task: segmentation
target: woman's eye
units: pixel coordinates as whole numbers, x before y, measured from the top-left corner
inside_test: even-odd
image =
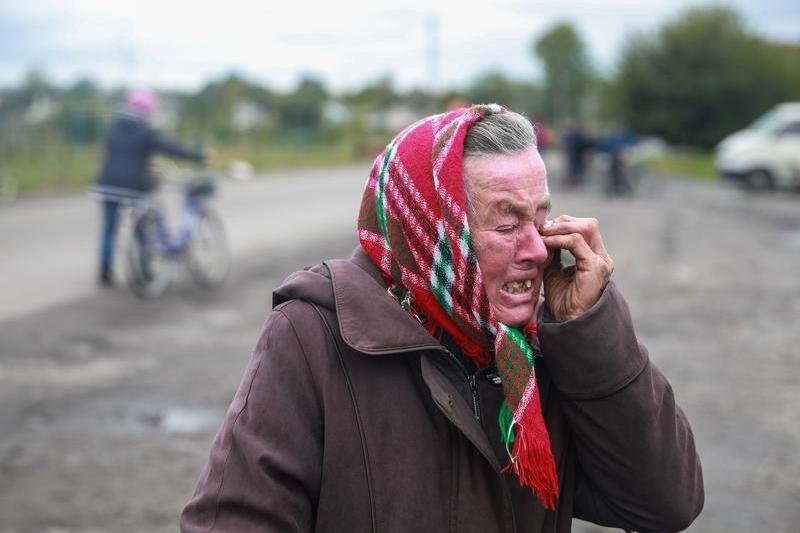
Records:
[[[497,231],[501,233],[509,233],[513,232],[516,228],[518,226],[514,225],[502,225],[497,228]]]

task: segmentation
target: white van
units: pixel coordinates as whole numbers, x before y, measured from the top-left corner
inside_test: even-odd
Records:
[[[724,178],[739,182],[754,188],[800,188],[800,102],[781,103],[761,117],[747,128],[732,134],[717,144],[715,163],[718,173]]]

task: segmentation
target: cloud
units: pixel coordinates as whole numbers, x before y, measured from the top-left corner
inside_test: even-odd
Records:
[[[611,69],[626,35],[632,31],[651,31],[666,18],[695,3],[688,0],[663,0],[656,4],[627,0],[547,0],[534,3],[515,0],[496,3],[488,10],[485,4],[449,0],[411,0],[399,6],[386,0],[375,0],[364,5],[360,0],[344,0],[315,6],[293,1],[274,6],[262,1],[233,0],[211,4],[147,0],[122,4],[103,0],[35,1],[12,0],[0,6],[0,84],[17,83],[31,67],[41,67],[58,81],[67,81],[86,74],[104,84],[148,84],[165,87],[196,88],[211,78],[235,69],[281,89],[293,85],[302,72],[314,72],[336,90],[360,85],[388,73],[403,87],[430,84],[432,72],[438,72],[443,85],[463,84],[490,68],[500,69],[516,77],[534,77],[539,69],[529,50],[534,37],[556,21],[568,19],[577,26],[590,49],[590,54],[601,69]],[[754,0],[736,0],[755,28],[774,37],[798,38],[800,7],[790,0],[775,0],[771,9]]]

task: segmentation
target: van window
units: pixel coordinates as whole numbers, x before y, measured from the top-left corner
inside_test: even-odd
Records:
[[[789,124],[781,128],[779,133],[782,135],[800,135],[800,121],[789,123]]]
[[[766,132],[772,132],[779,128],[782,121],[783,123],[783,114],[780,109],[776,107],[769,112],[762,116],[750,125],[749,129]]]
[[[782,132],[789,124],[793,124],[800,121],[800,103],[784,103],[773,108],[751,124],[748,129],[770,134],[776,134]]]

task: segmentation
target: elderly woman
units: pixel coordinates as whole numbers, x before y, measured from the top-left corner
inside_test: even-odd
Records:
[[[274,293],[274,307],[217,437],[195,495],[181,516],[183,531],[569,532],[574,517],[624,529],[681,530],[691,523],[703,505],[702,475],[689,424],[676,404],[670,386],[637,341],[625,301],[610,278],[614,264],[605,250],[596,220],[563,215],[547,221],[550,202],[545,170],[531,125],[525,118],[493,104],[460,109],[421,120],[400,133],[376,160],[365,188],[358,225],[359,246],[348,260],[332,260],[290,276]],[[565,268],[559,262],[562,248],[574,255],[577,264]]]

